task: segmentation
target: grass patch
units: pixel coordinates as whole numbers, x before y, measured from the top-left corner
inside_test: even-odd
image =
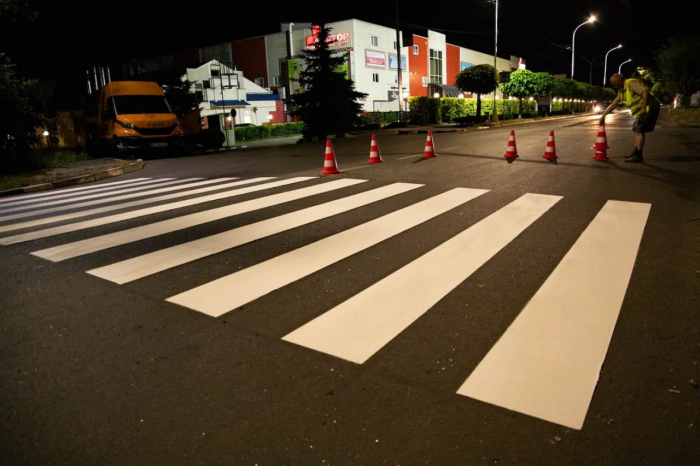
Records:
[[[670,115],[672,122],[676,125],[681,126],[700,127],[700,107],[696,107],[694,108],[680,108],[670,109]]]
[[[87,153],[78,151],[64,150],[38,149],[22,157],[18,156],[4,158],[1,163],[0,170],[3,174],[0,178],[0,191],[39,184],[52,182],[67,178],[74,175],[55,173],[50,173],[51,169],[93,159]]]

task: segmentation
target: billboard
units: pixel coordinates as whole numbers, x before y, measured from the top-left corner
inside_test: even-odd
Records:
[[[389,54],[389,69],[395,70],[399,69],[397,67],[398,58],[397,54]],[[402,55],[401,60],[401,69],[403,70],[407,70],[407,57]]]
[[[372,68],[377,68],[386,69],[386,53],[379,51],[369,50],[365,49],[366,62],[366,66]]]

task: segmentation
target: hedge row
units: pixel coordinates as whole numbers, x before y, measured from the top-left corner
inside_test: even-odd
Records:
[[[235,136],[237,141],[271,138],[274,137],[280,137],[301,134],[304,124],[303,122],[294,122],[296,123],[269,124],[258,126],[247,126],[235,128]]]
[[[444,122],[450,123],[459,118],[476,116],[477,99],[448,98],[410,97],[409,102],[409,107],[411,123],[420,125],[429,124],[438,124]],[[516,117],[519,113],[519,100],[497,100],[498,113],[500,118],[507,119]],[[492,114],[493,104],[493,99],[481,99],[481,115]],[[523,101],[523,115],[535,114],[536,110],[535,101]]]

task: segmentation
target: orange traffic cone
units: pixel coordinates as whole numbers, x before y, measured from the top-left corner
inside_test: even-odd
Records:
[[[431,158],[436,157],[433,144],[432,132],[428,130],[428,132],[425,149],[422,158]]]
[[[507,150],[504,156],[505,158],[510,159],[514,159],[518,157],[516,144],[515,139],[514,132],[515,131],[511,130],[508,143]]]
[[[330,140],[327,140],[325,155],[324,167],[321,173],[322,175],[339,174],[339,172],[335,154]]]
[[[373,133],[372,137],[370,151],[370,156],[368,164],[374,164],[381,163],[384,161],[381,157],[378,145],[376,141],[376,137]]]
[[[544,153],[543,158],[550,160],[556,160],[557,158],[553,131],[550,131],[546,148]]]
[[[595,143],[593,147],[596,151],[593,160],[604,161],[610,160],[607,156],[607,150],[609,147],[606,140],[605,125],[601,124],[599,128],[598,134]]]

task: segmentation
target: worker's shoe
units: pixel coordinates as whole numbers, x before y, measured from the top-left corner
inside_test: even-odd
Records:
[[[625,158],[626,163],[627,162],[634,163],[643,163],[643,158],[642,151],[636,148],[635,148],[633,152]]]

